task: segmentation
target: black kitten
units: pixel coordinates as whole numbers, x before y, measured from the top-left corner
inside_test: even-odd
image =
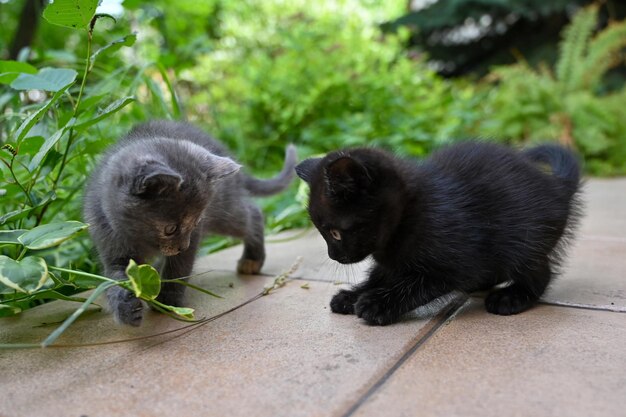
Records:
[[[259,272],[265,259],[263,215],[249,197],[275,194],[288,186],[292,179],[296,159],[295,148],[290,146],[287,150],[284,168],[278,176],[269,180],[259,180],[245,175],[220,144],[193,126],[183,123],[158,121],[137,126],[105,155],[92,175],[86,190],[84,216],[90,227],[90,232],[104,267],[105,275],[114,279],[125,279],[125,269],[131,258],[138,263],[150,262],[156,255],[162,255],[161,272],[163,278],[176,278],[190,275],[198,245],[202,237],[209,233],[228,235],[244,239],[244,251],[237,268],[240,273],[251,274]],[[110,307],[119,322],[138,326],[142,318],[142,303],[129,292],[116,286],[107,293]],[[181,305],[183,296],[184,285],[163,284],[158,300],[169,305]]]
[[[492,290],[485,300],[487,312],[504,315],[516,314],[532,306],[544,292],[555,272],[565,237],[571,232],[578,216],[579,207],[578,198],[580,171],[577,159],[570,151],[555,145],[543,145],[518,153],[501,146],[480,142],[465,142],[440,150],[421,163],[401,159],[380,150],[364,148],[335,151],[322,158],[305,160],[296,167],[297,174],[310,185],[309,213],[313,222],[327,242],[329,257],[343,264],[359,262],[371,254],[375,262],[367,280],[350,290],[341,290],[331,301],[331,311],[344,314],[355,314],[371,324],[384,325],[398,321],[403,314],[454,290],[469,292],[491,288],[500,283],[509,283],[506,287]]]

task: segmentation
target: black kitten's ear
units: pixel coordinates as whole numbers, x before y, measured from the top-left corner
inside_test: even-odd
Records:
[[[171,190],[178,190],[183,181],[182,176],[160,161],[150,160],[142,164],[138,169],[132,181],[130,188],[130,193],[134,195],[147,197],[148,196],[155,196]]]
[[[328,192],[332,195],[339,196],[344,196],[357,193],[364,190],[369,186],[371,179],[367,170],[360,162],[348,156],[342,156],[327,165],[325,169],[325,177],[328,188]]]
[[[311,178],[312,174],[319,164],[323,158],[310,158],[305,160],[298,164],[295,168],[297,175],[306,182],[310,183]]]
[[[231,159],[227,157],[224,157],[212,154],[208,154],[206,158],[206,171],[208,180],[213,181],[221,179],[234,174],[238,172],[242,167],[241,165],[235,162]]]

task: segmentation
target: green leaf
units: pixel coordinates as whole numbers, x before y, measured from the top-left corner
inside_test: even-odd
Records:
[[[47,102],[37,111],[33,113],[25,119],[17,130],[14,135],[16,143],[19,143],[48,110],[63,94],[73,83],[73,82],[65,86],[54,94],[52,98]]]
[[[88,227],[88,225],[77,221],[67,221],[63,222],[59,222],[42,225],[34,228],[22,235],[17,239],[27,248],[33,250],[38,250],[53,247],[71,238]]]
[[[114,52],[118,50],[123,46],[131,47],[136,42],[137,36],[135,32],[131,34],[126,36],[122,38],[112,42],[102,47],[92,54],[91,58],[91,62],[90,71],[93,66],[97,57],[102,53],[106,51]]]
[[[86,298],[82,297],[70,296],[65,295],[53,289],[48,290],[40,291],[24,299],[20,299],[20,301],[43,300],[59,300],[76,302],[80,302],[82,303],[86,301]]]
[[[57,68],[43,68],[36,74],[21,74],[9,85],[16,90],[29,90],[38,89],[52,92],[56,92],[62,89],[69,84],[74,82],[78,74],[75,70],[71,69]]]
[[[74,123],[76,119],[73,118],[62,128],[56,132],[46,140],[35,155],[31,160],[28,166],[28,171],[33,172],[37,169],[48,153],[52,148],[61,138]]]
[[[47,265],[44,259],[39,257],[27,257],[20,261],[16,261],[4,255],[0,255],[0,294],[9,294],[16,291],[29,294],[41,288],[46,284],[52,282],[48,275]]]
[[[159,310],[166,313],[171,313],[182,318],[186,321],[190,320],[194,320],[194,309],[185,307],[177,307],[164,304],[159,302],[155,300],[150,301],[155,307]]]
[[[32,156],[36,154],[39,149],[40,149],[44,142],[44,138],[41,136],[29,136],[24,138],[20,144],[19,151],[19,155],[28,155]]]
[[[126,269],[126,274],[130,281],[134,293],[136,297],[146,300],[154,300],[159,294],[161,285],[159,273],[150,265],[146,264],[138,265],[131,259]]]
[[[0,317],[6,317],[15,315],[21,312],[23,310],[19,307],[5,304],[0,304]]]
[[[67,282],[65,282],[80,288],[90,288],[99,286],[103,281],[107,282],[111,282],[117,285],[118,283],[113,280],[109,278],[93,274],[78,270],[74,270],[53,266],[48,267],[52,270],[66,273],[68,276]]]
[[[169,306],[165,306],[166,309],[182,317],[184,317],[190,319],[194,319],[194,310],[193,308],[181,307]]]
[[[68,281],[70,283],[78,288],[82,288],[87,289],[94,288],[101,284],[103,281],[100,279],[87,277],[85,276],[73,274],[69,274]]]
[[[29,215],[36,207],[25,207],[27,208],[17,209],[4,214],[4,215],[0,216],[0,225],[1,225],[19,220]]]
[[[87,29],[94,15],[100,0],[56,0],[47,6],[43,13],[43,17],[49,22],[56,25],[79,29]]]
[[[22,73],[34,74],[38,70],[33,66],[24,62],[0,60],[0,84],[9,84]]]
[[[18,241],[18,237],[28,230],[22,229],[18,229],[16,230],[4,230],[0,231],[0,244],[16,244],[20,245],[22,244]]]
[[[84,122],[80,123],[75,126],[76,129],[83,129],[88,127],[106,118],[120,110],[127,105],[135,100],[135,97],[129,96],[115,101],[108,106],[94,117]]]
[[[58,195],[53,191],[49,191],[42,199],[37,202],[35,206],[18,209],[12,211],[4,214],[3,216],[0,216],[0,225],[17,221],[28,216],[33,210],[46,204],[50,201],[56,200]]]

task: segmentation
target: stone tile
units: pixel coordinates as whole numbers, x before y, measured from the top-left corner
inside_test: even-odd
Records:
[[[285,287],[180,337],[164,340],[80,349],[63,349],[9,352],[0,352],[3,372],[0,388],[4,399],[0,404],[0,416],[32,416],[87,415],[91,417],[106,416],[173,416],[196,415],[252,416],[302,416],[339,415],[355,401],[392,365],[429,330],[432,321],[412,319],[387,328],[367,326],[355,317],[331,314],[327,301],[339,287],[327,282],[309,282],[310,289],[301,288],[302,281],[292,281]],[[111,322],[98,326],[93,315],[94,327],[84,326],[81,331],[101,333]],[[89,335],[93,341],[100,335]]]
[[[457,316],[417,350],[381,387],[365,400],[352,416],[364,417],[389,415],[400,416],[426,415],[431,416],[561,416],[582,417],[623,415],[626,408],[626,352],[623,347],[626,336],[626,321],[623,314],[609,312],[547,306],[540,306],[519,315],[506,317],[485,313],[481,300],[472,300]]]
[[[343,265],[331,260],[328,256],[326,243],[315,229],[301,231],[291,231],[268,237],[266,241],[267,258],[261,273],[271,275],[276,275],[280,273],[287,267],[295,262],[298,257],[302,257],[302,264],[293,276],[297,277],[305,277],[312,280],[349,283],[354,284],[363,279],[370,264],[368,260],[358,264],[348,265]],[[234,270],[237,262],[243,250],[241,244],[202,258],[196,264],[197,270],[223,269],[228,270]]]
[[[581,235],[591,237],[617,237],[622,238],[626,243],[626,178],[617,178],[615,179],[591,179],[587,181],[583,190],[583,199],[585,203],[585,215],[582,221],[580,232]]]
[[[433,416],[579,416],[583,417],[623,415],[626,408],[626,375],[624,371],[626,356],[623,346],[626,339],[626,321],[623,314],[609,312],[547,306],[540,306],[518,315],[506,317],[492,315],[485,312],[481,300],[469,302],[460,314],[419,349],[371,396],[351,415],[360,417],[385,415],[404,416],[428,415]]]
[[[563,274],[556,279],[542,298],[544,302],[566,305],[587,307],[626,312],[626,244],[621,242],[612,240],[591,239],[582,236],[569,251]]]
[[[626,279],[624,275],[626,268],[626,229],[626,178],[620,179],[590,179],[585,185],[583,195],[585,202],[585,215],[573,245],[569,247],[562,275],[555,280],[542,299],[549,303],[605,309],[615,311],[626,311]]]
[[[87,410],[75,413],[64,410],[66,396],[82,384],[96,389],[104,381],[110,381],[109,372],[117,367],[123,368],[129,360],[143,364],[142,352],[154,345],[171,339],[185,331],[181,331],[154,338],[140,339],[150,335],[182,328],[188,325],[148,310],[141,327],[135,328],[115,325],[111,316],[93,307],[78,320],[57,340],[57,344],[76,344],[103,343],[132,338],[139,338],[131,342],[79,348],[55,348],[28,350],[0,350],[0,391],[3,399],[0,403],[0,417],[43,415],[114,415],[89,406]],[[193,291],[188,292],[187,306],[195,308],[197,318],[210,317],[228,310],[254,297],[272,280],[266,277],[239,277],[229,272],[214,272],[193,278],[192,282],[225,298],[219,299]],[[27,311],[17,317],[0,319],[0,343],[39,343],[58,326],[60,321],[64,320],[77,308],[78,304],[55,301]],[[132,387],[123,384],[124,390],[112,393],[111,402],[113,406],[118,398],[132,393]],[[144,363],[149,368],[157,365]],[[118,415],[129,415],[118,410]],[[144,411],[136,415],[148,415]],[[101,306],[105,300],[99,299]]]

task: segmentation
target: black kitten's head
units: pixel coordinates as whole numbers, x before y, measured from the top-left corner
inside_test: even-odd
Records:
[[[296,168],[297,175],[310,185],[309,212],[311,219],[326,241],[330,258],[344,264],[358,262],[386,245],[398,222],[404,206],[404,183],[395,165],[395,160],[391,155],[375,149],[361,148],[330,153],[326,157],[308,159],[300,163]]]
[[[123,230],[126,236],[135,237],[138,246],[148,246],[166,256],[172,256],[189,248],[192,231],[201,223],[204,212],[216,190],[218,182],[238,171],[241,167],[230,159],[212,154],[202,147],[186,142],[173,143],[164,150],[134,153],[131,146],[127,149],[111,163],[115,172],[106,191],[109,195],[104,201],[108,202],[105,212],[116,229]]]

